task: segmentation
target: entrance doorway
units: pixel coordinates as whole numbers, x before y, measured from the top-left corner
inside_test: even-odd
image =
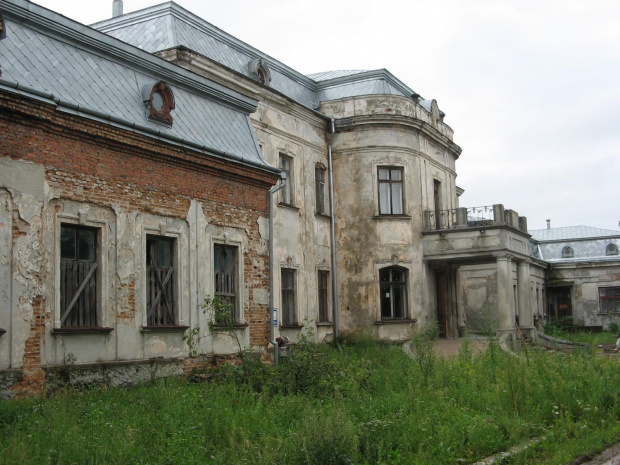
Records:
[[[448,277],[446,271],[442,271],[436,273],[437,305],[437,318],[439,330],[439,337],[446,338],[450,332],[449,304],[448,285]]]

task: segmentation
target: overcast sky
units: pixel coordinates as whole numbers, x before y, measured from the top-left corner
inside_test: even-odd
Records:
[[[465,190],[460,206],[480,206],[501,203],[527,217],[529,229],[545,229],[548,217],[553,227],[581,225],[618,230],[620,218],[620,30],[620,1],[604,0],[433,0],[345,0],[177,0],[177,3],[211,23],[304,74],[337,69],[387,69],[426,99],[436,99],[463,152],[457,163],[457,184]],[[35,2],[87,25],[111,17],[112,0],[41,0]],[[160,0],[124,0],[125,13],[158,4]]]

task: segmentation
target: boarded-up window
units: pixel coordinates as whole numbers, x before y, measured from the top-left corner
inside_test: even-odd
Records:
[[[295,270],[283,268],[281,271],[282,314],[282,325],[293,325],[297,324],[295,310]]]
[[[379,213],[382,215],[403,215],[403,168],[385,167],[378,169],[379,185]]]
[[[175,278],[174,259],[175,239],[156,236],[147,236],[146,266],[147,270],[146,282],[147,290],[147,326],[176,325],[175,308]]]
[[[328,293],[329,271],[318,270],[318,293],[319,315],[319,322],[329,322],[330,320],[328,301]]]
[[[238,322],[239,319],[237,291],[237,247],[216,244],[214,248],[214,264],[215,286],[215,295],[221,297],[230,303],[230,309],[231,313],[230,317],[232,322]]]
[[[74,327],[94,327],[98,326],[97,315],[97,281],[98,277],[97,266],[97,229],[74,225],[62,224],[61,229],[61,254],[60,277],[60,304],[61,326],[69,328]]]
[[[285,186],[280,191],[280,203],[285,205],[294,206],[293,172],[292,170],[293,166],[293,162],[292,158],[282,154],[280,154],[279,159],[279,167],[286,175]]]
[[[315,168],[315,179],[316,201],[316,213],[325,214],[325,176],[326,170],[322,166],[318,165]]]
[[[610,313],[620,313],[620,287],[600,287],[599,290],[599,294],[600,312],[605,314]]]
[[[382,319],[402,319],[407,317],[407,300],[406,296],[407,274],[407,270],[397,267],[388,267],[380,270],[380,275],[381,309]]]

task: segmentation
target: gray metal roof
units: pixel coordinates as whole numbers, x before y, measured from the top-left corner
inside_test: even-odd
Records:
[[[414,92],[385,69],[375,70],[348,70],[321,72],[306,76],[239,40],[172,2],[162,4],[93,24],[92,27],[149,52],[153,53],[175,47],[185,47],[249,78],[248,62],[260,57],[267,61],[272,77],[269,87],[308,108],[316,109],[318,102],[362,95],[387,94],[411,96]]]
[[[367,70],[335,70],[333,71],[328,71],[311,74],[307,76],[316,82],[323,81],[339,77],[348,76],[369,71]]]
[[[571,226],[572,227],[549,228],[551,229],[530,230],[529,233],[533,239],[541,242],[550,241],[573,240],[594,238],[601,237],[620,237],[620,231],[602,229],[585,226]]]
[[[249,119],[249,113],[255,111],[257,102],[251,99],[103,34],[24,0],[0,0],[7,27],[6,39],[0,42],[0,61],[3,71],[0,86],[6,90],[24,93],[49,94],[49,99],[64,109],[143,133],[156,134],[158,138],[219,154],[234,160],[271,170],[275,170],[262,159]],[[174,92],[176,108],[173,112],[174,124],[169,128],[147,120],[141,90],[144,85],[153,85],[163,79]],[[166,40],[162,35],[159,39],[162,44]]]

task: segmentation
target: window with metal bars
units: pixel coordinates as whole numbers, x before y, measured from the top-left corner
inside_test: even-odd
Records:
[[[599,287],[599,296],[600,312],[605,314],[614,313],[620,313],[620,287]]]
[[[214,249],[214,263],[215,295],[220,297],[227,301],[230,305],[230,312],[229,321],[216,321],[216,324],[232,322],[235,323],[239,322],[237,274],[237,247],[219,244],[215,244]]]
[[[281,304],[281,320],[283,326],[297,325],[296,313],[295,294],[295,270],[284,268],[281,271],[281,295],[282,299]]]
[[[98,229],[75,225],[62,224],[60,242],[61,253],[60,274],[60,305],[61,327],[65,328],[98,327],[98,270],[97,255]]]
[[[403,169],[398,167],[378,167],[379,207],[379,215],[402,215],[404,211],[403,202]]]
[[[331,321],[329,310],[328,291],[329,275],[329,271],[319,270],[318,273],[318,293],[319,321],[321,323],[326,323]]]
[[[147,326],[169,326],[177,324],[176,317],[175,286],[176,282],[174,260],[176,239],[159,236],[147,236],[146,264],[147,274],[146,278],[147,306]]]
[[[380,287],[381,315],[383,320],[398,319],[403,319],[407,318],[407,270],[399,267],[390,267],[379,270],[380,280]]]

